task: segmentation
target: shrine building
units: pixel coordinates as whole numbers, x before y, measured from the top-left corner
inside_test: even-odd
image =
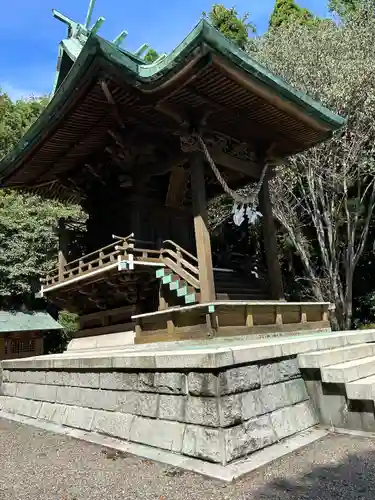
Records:
[[[329,328],[327,303],[290,303],[285,301],[277,248],[276,233],[270,198],[269,181],[286,158],[315,146],[327,139],[345,123],[343,119],[291,86],[259,64],[203,19],[169,55],[163,55],[151,64],[141,59],[147,45],[132,53],[120,47],[124,32],[111,43],[97,35],[102,18],[91,27],[76,22],[55,11],[54,16],[68,26],[67,38],[61,41],[54,90],[49,104],[17,146],[0,164],[1,186],[22,190],[48,198],[81,205],[88,218],[78,246],[69,221],[59,220],[59,252],[57,264],[42,281],[40,295],[59,307],[80,314],[80,329],[76,336],[93,336],[135,330],[135,343],[208,338],[241,334],[258,335]],[[224,192],[234,193],[250,183],[258,187],[267,276],[261,279],[245,269],[220,266],[212,255],[207,218],[207,202]]]
[[[16,421],[227,481],[232,480],[337,430],[375,431],[374,405],[375,383],[375,329],[331,332],[328,302],[292,302],[285,300],[269,184],[289,157],[319,145],[345,124],[343,119],[280,79],[246,54],[203,19],[169,55],[162,55],[152,63],[143,60],[146,44],[133,53],[121,48],[126,31],[110,42],[97,34],[104,18],[91,22],[94,0],[90,2],[85,24],[80,24],[55,11],[54,16],[67,25],[68,35],[60,44],[54,89],[48,106],[12,152],[0,162],[0,185],[68,203],[80,204],[88,221],[59,220],[59,248],[56,266],[43,278],[39,294],[58,307],[79,314],[80,329],[62,354],[41,355],[40,328],[29,328],[29,344],[20,343],[19,327],[15,324],[0,343],[5,358],[0,365],[0,418]],[[233,199],[235,224],[262,223],[266,277],[252,268],[253,255],[236,256],[236,261],[224,252],[212,253],[207,215],[208,203],[224,193]],[[250,185],[248,196],[239,189]],[[30,357],[11,359],[19,353]]]

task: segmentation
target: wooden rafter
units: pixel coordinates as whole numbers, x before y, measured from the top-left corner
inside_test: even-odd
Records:
[[[103,80],[100,80],[100,85],[106,98],[112,109],[112,112],[120,128],[124,128],[124,123],[119,110],[116,102],[111,92],[108,87],[107,83]]]

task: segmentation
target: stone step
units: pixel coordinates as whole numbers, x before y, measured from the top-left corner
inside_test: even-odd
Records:
[[[375,375],[374,375],[354,381],[346,383],[346,392],[348,399],[361,400],[375,400]]]
[[[375,374],[375,356],[371,356],[369,357],[363,358],[342,363],[332,365],[321,368],[322,381],[328,383],[345,383],[368,377]]]
[[[375,343],[365,343],[363,344],[353,345],[337,348],[301,354],[298,357],[298,361],[300,368],[319,368],[355,360],[375,355]]]

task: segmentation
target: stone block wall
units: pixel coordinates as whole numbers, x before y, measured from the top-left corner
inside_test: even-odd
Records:
[[[286,358],[214,371],[110,371],[106,370],[84,371],[23,370],[9,369],[3,371],[2,394],[0,401],[1,410],[114,437],[225,465],[230,462],[315,425],[317,421],[295,358]]]

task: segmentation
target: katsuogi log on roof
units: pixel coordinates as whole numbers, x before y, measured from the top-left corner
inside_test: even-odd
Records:
[[[309,148],[326,139],[343,124],[344,120],[272,74],[229,41],[208,23],[203,19],[173,52],[162,60],[149,64],[91,32],[85,41],[77,59],[69,66],[66,78],[58,80],[56,92],[46,109],[17,146],[0,164],[1,185],[30,189],[43,195],[78,201],[84,196],[87,175],[99,178],[112,169],[118,173],[119,183],[136,183],[138,179],[163,174],[184,163],[186,158],[180,142],[181,136],[198,127],[217,165],[233,173],[235,188],[248,181],[248,176],[258,178],[260,173],[254,158],[258,153],[268,154],[267,160],[272,164],[287,156]]]

